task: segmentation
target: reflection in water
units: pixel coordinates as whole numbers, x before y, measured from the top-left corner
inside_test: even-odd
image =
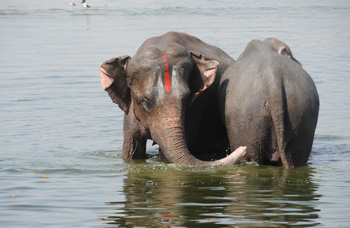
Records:
[[[131,166],[125,179],[123,193],[126,199],[122,202],[108,202],[114,209],[114,214],[102,219],[107,224],[115,224],[119,226],[164,227],[177,226],[192,227],[196,226],[205,227],[220,227],[228,225],[240,227],[263,226],[275,227],[290,226],[308,227],[318,225],[317,221],[319,211],[316,207],[320,195],[314,194],[318,187],[313,181],[313,170],[309,167],[290,170],[285,170],[281,168],[251,165],[235,167],[209,168],[180,168],[173,165],[153,164]]]

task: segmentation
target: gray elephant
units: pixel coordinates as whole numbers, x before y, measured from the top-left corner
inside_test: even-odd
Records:
[[[124,138],[123,153],[124,158],[145,159],[146,142],[149,138],[160,146],[160,154],[170,162],[191,166],[211,166],[238,163],[245,153],[245,147],[240,147],[234,152],[227,156],[228,141],[225,127],[222,123],[218,109],[218,94],[220,78],[223,72],[235,61],[220,49],[205,43],[197,38],[183,33],[170,32],[161,36],[148,39],[144,42],[133,57],[125,56],[110,59],[100,65],[101,77],[101,83],[112,99],[125,113],[123,131]],[[207,154],[216,160],[212,161],[200,157]]]
[[[219,100],[220,104],[220,112],[227,128],[230,146],[234,149],[238,145],[247,145],[245,160],[251,160],[261,164],[280,165],[288,168],[306,165],[311,151],[319,112],[319,97],[314,82],[298,61],[293,56],[288,46],[273,37],[262,41],[254,40],[249,43],[235,64],[228,68],[221,79]]]

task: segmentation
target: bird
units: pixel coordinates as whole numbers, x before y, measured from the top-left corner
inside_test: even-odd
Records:
[[[83,1],[81,2],[85,8],[90,8],[89,4],[88,6],[85,0],[81,0]]]
[[[71,1],[70,0],[70,4],[72,7],[76,6],[76,3],[73,1],[75,0]]]

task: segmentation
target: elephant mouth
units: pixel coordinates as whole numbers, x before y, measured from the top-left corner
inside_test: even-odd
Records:
[[[113,84],[114,80],[114,79],[111,78],[108,74],[105,69],[102,68],[101,64],[99,68],[101,75],[101,83],[105,91],[107,89]]]

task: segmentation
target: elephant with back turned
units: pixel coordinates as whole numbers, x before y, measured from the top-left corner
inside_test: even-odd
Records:
[[[319,110],[319,97],[314,82],[298,61],[294,58],[288,46],[273,37],[262,41],[254,40],[249,43],[237,61],[229,67],[221,78],[219,99],[221,116],[225,123],[231,148],[241,145],[247,145],[245,160],[251,160],[260,164],[281,165],[287,168],[302,166],[306,165],[311,151]]]
[[[191,166],[211,166],[238,163],[245,153],[245,147],[239,147],[236,151],[225,157],[228,146],[228,141],[225,127],[220,117],[218,106],[218,95],[220,78],[223,72],[235,61],[219,48],[209,45],[194,37],[183,33],[170,32],[163,35],[147,39],[132,58],[128,56],[123,56],[111,59],[100,65],[101,77],[101,83],[112,99],[125,113],[123,131],[124,136],[123,153],[124,158],[145,158],[146,146],[147,139],[153,139],[160,147],[160,153],[170,162]],[[209,154],[213,151],[217,151],[215,155],[210,157],[217,159],[213,161],[200,160],[201,155]]]

